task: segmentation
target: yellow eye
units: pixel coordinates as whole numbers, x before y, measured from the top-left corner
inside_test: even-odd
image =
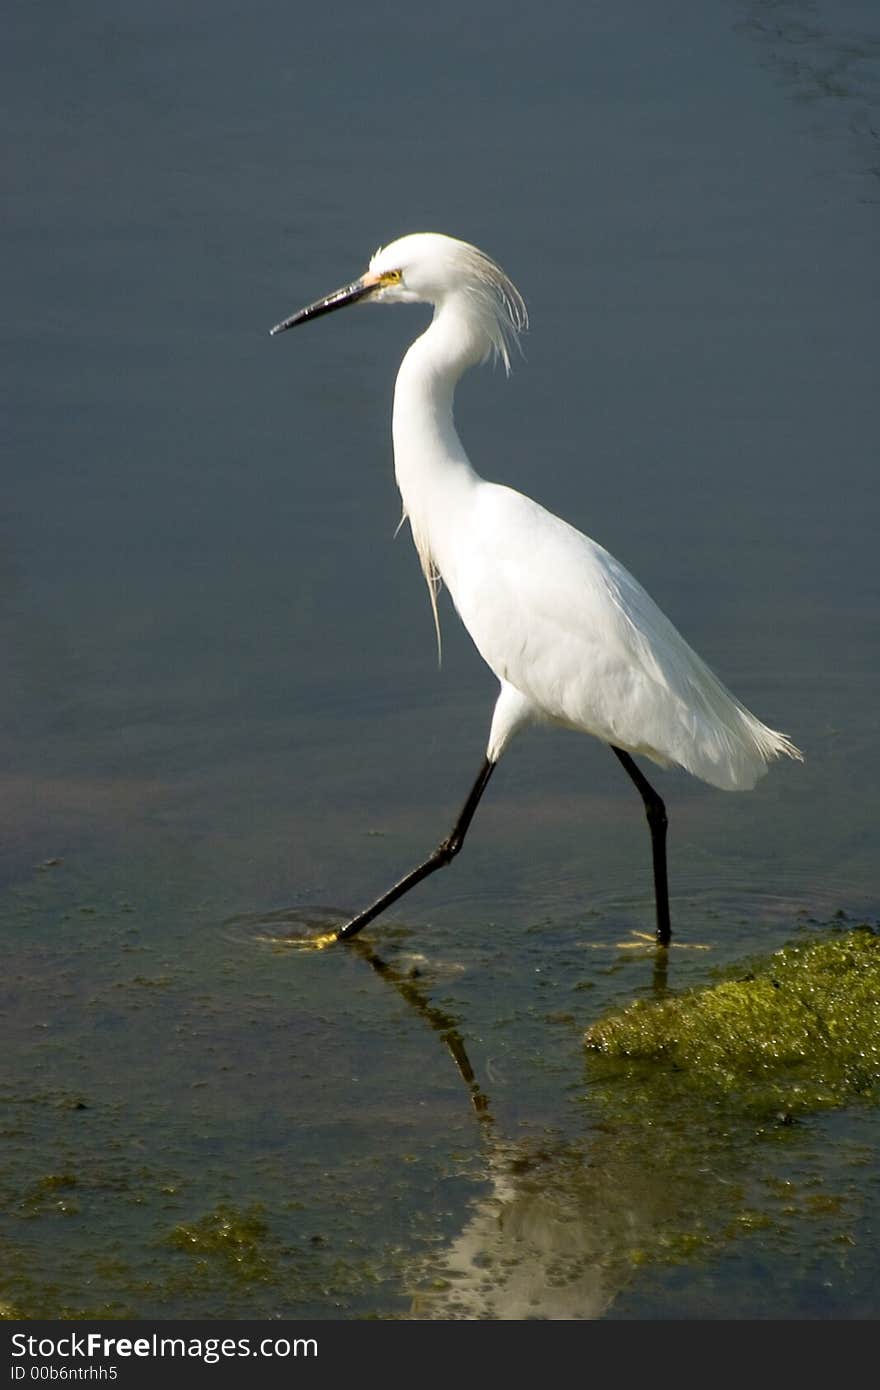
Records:
[[[383,285],[390,285],[399,283],[402,278],[402,271],[397,269],[381,273],[380,282]]]

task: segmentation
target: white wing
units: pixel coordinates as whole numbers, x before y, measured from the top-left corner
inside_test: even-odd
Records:
[[[588,732],[600,739],[664,765],[678,764],[720,789],[750,789],[765,771],[768,761],[781,754],[801,756],[785,736],[766,727],[738,702],[682,637],[638,582],[603,548],[517,491],[479,480],[469,506],[454,518],[435,548],[438,565],[463,620],[483,658],[499,678],[516,688],[528,701],[535,716]]]

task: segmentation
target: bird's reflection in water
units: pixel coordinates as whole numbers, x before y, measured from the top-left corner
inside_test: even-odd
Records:
[[[370,965],[379,976],[394,988],[440,1037],[447,1049],[468,1092],[477,1115],[488,1124],[492,1123],[488,1097],[480,1088],[465,1048],[464,1041],[453,1016],[433,1003],[424,985],[420,984],[420,974],[417,966],[408,960],[402,967],[392,964],[378,954],[366,939],[356,939],[347,946]]]
[[[477,1080],[455,1018],[430,1000],[430,965],[420,974],[384,960],[365,940],[350,945],[375,972],[398,991],[442,1039],[467,1090],[480,1123],[490,1190],[474,1204],[468,1222],[447,1248],[411,1270],[412,1316],[421,1319],[591,1319],[607,1310],[640,1261],[643,1248],[655,1246],[670,1217],[670,1201],[681,1188],[681,1176],[667,1171],[663,1153],[648,1157],[637,1143],[622,1142],[615,1123],[579,1142],[546,1145],[539,1140],[510,1142],[499,1135],[491,1113],[490,1099]],[[667,984],[668,952],[658,949],[653,976],[654,990],[662,993]]]
[[[792,1308],[823,1306],[826,1272],[839,1277],[840,1250],[852,1246],[850,1203],[861,1173],[849,1179],[839,1166],[827,1171],[806,1126],[791,1125],[782,1114],[751,1111],[737,1096],[707,1090],[686,1069],[649,1062],[614,1060],[584,1050],[584,1070],[577,1087],[568,1089],[565,1127],[506,1136],[468,1056],[458,1018],[432,997],[460,969],[410,952],[399,930],[378,949],[362,937],[343,947],[392,987],[441,1039],[461,1079],[478,1125],[485,1190],[469,1205],[460,1231],[422,1255],[410,1254],[396,1276],[411,1299],[408,1316],[418,1319],[595,1319],[625,1298],[627,1315],[646,1298],[658,1277],[665,1286],[672,1268],[694,1267],[693,1278],[676,1277],[675,1287],[698,1316],[762,1316],[765,1304],[754,1283],[754,1257],[731,1263],[733,1244],[760,1241],[759,1267],[785,1268]],[[279,913],[262,921],[263,939],[305,950],[321,942],[336,914],[326,909]],[[590,944],[615,947],[661,998],[675,972],[675,955],[633,935],[631,939]],[[773,1283],[774,1308],[786,1307],[787,1287]]]
[[[583,1104],[582,1121],[570,1110],[566,1134],[506,1138],[471,1064],[456,1019],[431,1003],[432,967],[424,961],[417,976],[400,964],[388,964],[366,942],[353,947],[443,1038],[479,1119],[486,1191],[471,1204],[463,1227],[443,1247],[408,1263],[403,1283],[411,1296],[409,1316],[418,1319],[595,1319],[625,1298],[629,1314],[660,1280],[669,1280],[696,1313],[678,1312],[677,1316],[763,1316],[768,1293],[776,1309],[827,1306],[827,1288],[841,1281],[841,1252],[853,1245],[851,1208],[862,1180],[857,1166],[848,1179],[845,1162],[828,1170],[809,1128],[705,1089],[684,1068],[603,1058],[585,1050],[582,1083],[573,1105]],[[669,953],[658,950],[655,962],[643,961],[657,995],[666,991]],[[762,1296],[755,1269],[786,1271]]]

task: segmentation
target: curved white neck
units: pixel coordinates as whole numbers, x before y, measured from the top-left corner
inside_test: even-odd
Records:
[[[454,426],[453,409],[455,386],[466,369],[485,359],[493,343],[465,295],[455,292],[436,305],[433,319],[427,330],[410,346],[401,364],[396,381],[393,414],[395,474],[412,535],[429,590],[440,652],[440,632],[437,597],[441,576],[455,599],[458,580],[456,561],[474,489],[481,482],[470,463]]]
[[[396,477],[407,515],[421,526],[434,486],[442,481],[447,489],[456,477],[474,479],[474,473],[455,428],[453,410],[455,386],[465,370],[483,360],[490,346],[481,328],[468,312],[465,296],[451,295],[436,307],[430,327],[410,347],[404,357],[396,381],[392,422]]]

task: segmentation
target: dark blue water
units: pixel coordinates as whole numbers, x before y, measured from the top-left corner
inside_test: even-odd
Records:
[[[609,1004],[653,989],[653,953],[619,948],[652,926],[648,849],[640,806],[607,750],[574,734],[534,733],[515,745],[497,774],[463,856],[377,923],[369,938],[397,974],[383,977],[362,953],[296,953],[272,945],[312,907],[359,908],[446,833],[482,756],[495,686],[448,606],[439,673],[428,603],[392,480],[389,421],[395,367],[424,310],[354,310],[270,342],[271,323],[361,272],[375,247],[410,230],[439,230],[477,242],[501,262],[526,296],[533,326],[511,380],[484,370],[461,385],[459,429],[480,472],[525,490],[590,533],[628,565],[743,701],[806,750],[806,765],[778,766],[752,795],[726,796],[676,773],[658,778],[669,808],[675,988],[816,924],[878,917],[877,247],[879,30],[870,4],[642,3],[597,10],[553,1],[534,14],[500,5],[339,6],[307,15],[286,4],[106,6],[9,6],[0,90],[8,136],[4,231],[5,482],[0,499],[0,621],[8,674],[0,689],[6,1134],[4,1306],[27,1316],[102,1310],[138,1316],[676,1316],[868,1316],[876,1310],[877,1126],[870,1112],[816,1120],[771,1165],[840,1196],[845,1217],[786,1218],[751,1194],[772,1225],[700,1254],[659,1259],[666,1226],[689,1233],[730,1175],[671,1211],[650,1181],[650,1152],[603,1150],[584,1098],[583,1029]],[[533,1232],[517,1256],[522,1279],[490,1292],[475,1279],[504,1207]],[[463,1078],[444,1038],[452,1027],[474,1071]],[[576,1236],[561,1253],[552,1232],[564,1217]],[[491,1126],[473,1106],[469,1085],[488,1098]],[[562,1303],[546,1295],[561,1259]]]

